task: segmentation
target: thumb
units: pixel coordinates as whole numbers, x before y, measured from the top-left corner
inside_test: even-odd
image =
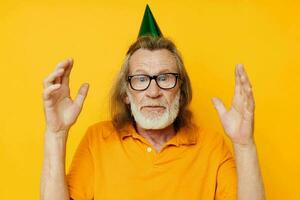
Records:
[[[83,83],[85,84],[82,84],[78,91],[75,101],[75,102],[80,108],[81,109],[83,104],[88,92],[89,86],[89,84],[87,83]]]
[[[214,105],[214,106],[218,113],[219,117],[223,116],[226,112],[226,108],[223,103],[219,98],[215,97],[213,99],[212,97],[212,102]]]

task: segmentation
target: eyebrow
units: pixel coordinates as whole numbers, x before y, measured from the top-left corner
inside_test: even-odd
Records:
[[[140,69],[139,69],[136,70],[132,72],[135,73],[149,74],[144,70]],[[164,69],[160,71],[156,74],[166,73],[169,72],[173,72],[169,69]]]

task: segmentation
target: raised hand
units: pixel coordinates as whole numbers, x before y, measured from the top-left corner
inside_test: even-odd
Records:
[[[224,130],[234,144],[246,145],[254,143],[253,135],[254,123],[254,114],[255,104],[253,95],[252,91],[252,87],[242,64],[237,64],[235,68],[235,91],[231,106],[228,111],[224,105],[222,101],[218,98],[213,98],[212,101],[217,111]]]
[[[44,89],[43,96],[44,106],[44,110],[46,121],[46,130],[52,132],[58,133],[68,131],[71,126],[75,123],[81,110],[89,88],[88,83],[82,84],[74,101],[72,100],[70,96],[69,79],[71,70],[73,66],[73,59],[69,59],[59,63],[54,71],[49,76],[44,79]]]

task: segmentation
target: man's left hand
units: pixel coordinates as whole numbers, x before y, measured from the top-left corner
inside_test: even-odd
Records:
[[[228,111],[224,105],[222,101],[218,98],[212,98],[212,101],[218,113],[221,122],[224,129],[226,133],[230,138],[234,145],[250,145],[254,143],[253,135],[254,123],[254,114],[255,104],[253,95],[252,91],[252,87],[242,64],[237,64],[235,68],[235,91],[231,106]]]

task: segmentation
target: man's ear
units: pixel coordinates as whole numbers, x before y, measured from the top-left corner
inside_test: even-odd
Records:
[[[129,98],[127,94],[126,94],[123,100],[126,104],[130,104]]]

